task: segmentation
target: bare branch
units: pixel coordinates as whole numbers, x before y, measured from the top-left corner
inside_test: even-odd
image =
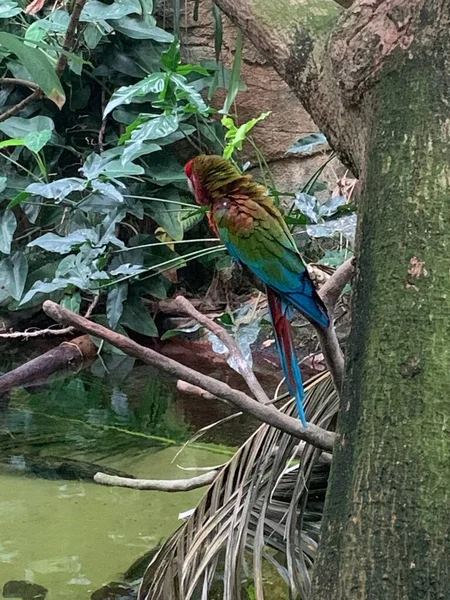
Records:
[[[16,332],[0,333],[0,339],[22,339],[26,341],[31,338],[39,337],[47,335],[52,336],[69,335],[77,329],[71,326],[57,329],[51,326],[45,329],[31,328],[21,332]],[[89,318],[98,303],[100,296],[96,295],[86,311],[85,318]]]
[[[318,293],[330,312],[332,312],[336,303],[345,287],[350,281],[353,275],[355,263],[354,256],[343,263],[323,285]]]
[[[37,89],[31,94],[26,98],[6,111],[0,115],[0,123],[6,120],[14,115],[24,108],[29,104],[39,99],[43,96],[43,92],[39,89]]]
[[[209,485],[213,482],[217,475],[218,471],[210,471],[201,475],[192,478],[173,480],[159,480],[133,479],[117,476],[110,475],[100,472],[96,473],[94,477],[95,482],[103,485],[123,487],[139,490],[149,490],[169,492],[177,492],[188,491]]]
[[[221,401],[222,399],[199,387],[193,385],[181,380],[177,380],[177,388],[180,392],[196,396],[203,400],[210,401]]]
[[[240,409],[258,419],[314,446],[328,451],[332,449],[335,438],[335,434],[310,423],[306,428],[302,426],[299,420],[283,414],[273,406],[261,404],[242,392],[233,389],[225,383],[200,373],[152,350],[142,346],[130,339],[63,308],[48,299],[43,305],[44,312],[56,321],[64,325],[71,325],[80,331],[93,335],[110,343],[127,354],[141,360],[145,363],[152,365],[171,376],[202,388],[215,395],[228,401]]]
[[[5,85],[18,85],[22,86],[27,87],[33,90],[38,90],[39,86],[35,83],[31,81],[15,78],[4,77],[0,77],[0,84]]]
[[[246,361],[238,345],[232,337],[218,324],[211,319],[199,312],[187,299],[182,296],[178,296],[173,303],[211,332],[225,345],[229,352],[229,355],[233,360],[236,369],[246,382],[250,390],[258,401],[264,404],[270,403],[270,400],[257,379],[252,370]]]
[[[328,328],[324,329],[316,327],[316,331],[318,336],[321,348],[323,354],[328,368],[330,372],[337,390],[340,394],[342,387],[345,365],[344,356],[337,338],[336,331],[332,319]]]
[[[77,0],[74,6],[64,41],[63,46],[63,52],[72,52],[74,48],[76,40],[76,33],[82,11],[87,1],[88,0]],[[62,53],[58,61],[56,68],[56,73],[60,78],[65,69],[68,61],[67,54]]]

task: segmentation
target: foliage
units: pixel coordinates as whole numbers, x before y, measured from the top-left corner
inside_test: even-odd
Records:
[[[73,53],[63,50],[70,16],[65,5],[42,10],[36,15],[26,14],[14,1],[2,6],[0,19],[8,19],[0,38],[0,59],[3,75],[8,78],[0,94],[0,109],[4,112],[28,96],[26,82],[39,87],[53,103],[36,100],[16,115],[0,122],[0,163],[2,174],[0,181],[0,305],[10,311],[34,308],[48,297],[80,310],[98,294],[105,298],[108,323],[114,328],[121,324],[151,336],[157,331],[141,300],[146,295],[164,298],[172,284],[174,271],[199,256],[212,257],[223,249],[219,247],[205,249],[193,230],[203,216],[187,192],[182,164],[190,153],[205,150],[221,139],[203,96],[230,83],[239,90],[240,81],[228,75],[224,66],[209,62],[204,65],[182,64],[179,44],[172,34],[158,27],[152,13],[152,0],[116,0],[109,4],[88,0],[81,14],[79,34]],[[62,54],[69,60],[60,82],[55,68]]]
[[[307,444],[297,461],[295,454],[298,442],[290,436],[264,424],[244,444],[220,473],[199,504],[180,529],[169,538],[150,564],[141,584],[140,598],[148,600],[167,598],[187,600],[200,597],[216,597],[211,590],[220,589],[220,596],[227,600],[246,596],[242,594],[251,587],[257,598],[272,597],[271,593],[264,594],[264,572],[268,564],[273,565],[290,590],[290,597],[307,598],[310,584],[310,570],[316,554],[328,469],[318,463],[319,452]],[[335,416],[338,408],[338,398],[329,374],[319,376],[309,384],[306,402],[309,421],[326,428]],[[285,414],[293,415],[294,403],[293,399],[281,409]]]

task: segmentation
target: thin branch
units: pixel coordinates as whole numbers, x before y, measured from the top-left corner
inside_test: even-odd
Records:
[[[117,476],[110,475],[100,472],[96,473],[94,477],[95,482],[103,485],[123,487],[139,490],[149,490],[169,492],[178,492],[194,490],[211,484],[217,476],[218,471],[210,471],[201,475],[191,478],[175,480],[159,480],[133,479]]]
[[[71,326],[63,328],[55,329],[53,325],[45,329],[31,328],[24,331],[3,333],[0,333],[0,339],[22,339],[26,341],[31,338],[41,337],[46,335],[55,336],[68,335],[73,333],[77,330]],[[92,314],[99,300],[100,296],[96,295],[93,299],[86,312],[85,318],[89,318]]]
[[[0,115],[0,122],[2,122],[13,116],[28,105],[35,101],[39,99],[43,96],[43,92],[39,89],[37,89],[31,94],[23,100],[17,104],[11,107],[11,108]]]
[[[200,373],[152,350],[138,344],[129,338],[112,331],[102,326],[63,308],[48,299],[43,305],[43,309],[46,314],[63,325],[70,325],[81,331],[107,341],[127,354],[139,359],[143,362],[156,367],[170,376],[186,381],[230,402],[235,406],[259,420],[279,429],[314,446],[328,451],[332,449],[336,435],[313,424],[303,427],[298,419],[290,417],[281,413],[273,406],[261,404],[246,394],[232,388],[225,383]]]
[[[326,305],[330,315],[330,325],[326,330],[315,326],[320,343],[322,352],[339,394],[341,392],[344,374],[345,363],[344,356],[338,341],[332,317],[335,305],[344,288],[351,279],[354,271],[354,257],[343,263],[333,274],[318,292],[325,305]]]
[[[77,0],[73,9],[63,45],[63,51],[65,52],[60,55],[56,68],[56,74],[60,78],[65,69],[68,61],[67,52],[72,52],[74,48],[76,40],[76,33],[82,11],[87,1],[88,0]]]
[[[0,77],[0,84],[3,85],[18,85],[22,86],[27,87],[33,90],[38,90],[39,86],[35,83],[31,81],[15,78],[4,77]]]
[[[354,271],[355,261],[354,257],[352,257],[339,266],[339,267],[320,289],[319,294],[329,311],[332,312],[336,303],[347,284],[351,281]]]
[[[243,378],[246,382],[250,390],[258,401],[264,404],[270,403],[270,400],[245,359],[238,345],[235,341],[225,330],[225,329],[211,319],[199,312],[187,299],[182,296],[178,296],[174,301],[174,305],[182,310],[215,335],[225,346],[228,350],[229,356],[233,361],[236,370]]]

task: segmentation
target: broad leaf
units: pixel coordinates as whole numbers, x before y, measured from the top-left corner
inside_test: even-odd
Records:
[[[108,293],[106,309],[109,326],[114,330],[119,322],[119,321],[122,314],[124,301],[126,300],[128,292],[128,282],[121,282],[111,289],[109,293]]]
[[[11,18],[17,15],[23,11],[16,2],[5,0],[3,0],[0,5],[0,19]]]
[[[11,245],[13,238],[13,236],[17,226],[17,222],[16,218],[14,214],[11,210],[4,210],[0,212],[0,252],[4,254],[10,254],[11,250]]]
[[[15,54],[19,59],[22,64],[27,70],[35,83],[40,87],[47,97],[55,103],[60,108],[65,104],[65,94],[60,81],[57,76],[53,65],[44,53],[39,49],[30,47],[17,37],[8,33],[0,32],[0,44]]]
[[[120,319],[121,324],[139,333],[152,337],[158,337],[158,331],[154,321],[144,306],[141,298],[133,293],[125,302],[122,315]]]
[[[146,207],[145,212],[155,220],[173,240],[182,240],[184,231],[180,218],[180,213],[176,211],[178,205],[170,204],[170,205],[159,202],[150,202]],[[179,192],[174,188],[168,189],[166,194],[167,198],[174,201],[179,200]]]
[[[345,196],[338,195],[334,195],[326,202],[319,206],[319,217],[327,217],[331,216],[337,212],[340,207],[346,204],[347,200]]]
[[[353,243],[355,237],[357,216],[354,212],[353,214],[343,216],[337,219],[331,220],[323,224],[311,225],[307,227],[307,233],[312,237],[324,237],[328,238],[332,237],[336,234],[342,235],[345,238],[351,243]]]
[[[166,43],[170,43],[174,40],[173,35],[160,28],[155,25],[151,25],[149,21],[149,17],[147,17],[147,23],[145,20],[137,18],[136,19],[126,16],[111,23],[116,31],[118,31],[124,35],[133,39],[151,39],[157,42]]]
[[[171,80],[174,84],[176,89],[178,98],[187,100],[192,107],[202,114],[206,114],[208,112],[208,108],[204,101],[202,97],[195,89],[195,88],[188,84],[186,79],[181,75],[175,74],[171,76]]]
[[[92,229],[79,229],[64,237],[51,233],[47,233],[32,241],[28,245],[29,247],[38,246],[48,251],[63,254],[70,252],[73,246],[77,246],[86,242],[87,241],[94,243],[98,243],[98,234]]]
[[[0,176],[0,192],[4,191],[5,187],[6,189],[7,182],[7,178],[2,176]],[[9,209],[9,206],[8,207]]]
[[[44,116],[37,116],[28,119],[20,117],[11,117],[0,124],[0,131],[1,131],[11,138],[24,138],[29,134],[33,132],[41,132],[54,129],[54,123],[51,118]]]
[[[16,252],[10,257],[8,257],[0,261],[0,289],[2,288],[6,289],[15,300],[20,300],[23,293],[24,288],[28,272],[28,263],[24,253],[22,252]]]
[[[25,192],[42,196],[49,199],[54,199],[58,201],[61,201],[73,192],[77,191],[81,191],[85,189],[87,185],[88,181],[78,178],[64,178],[48,184],[33,183],[26,188]]]
[[[115,0],[112,4],[108,4],[95,0],[89,0],[82,11],[80,21],[83,22],[91,22],[93,23],[101,21],[119,19],[130,14],[142,14],[142,8],[139,0]]]
[[[127,142],[124,151],[121,162],[124,164],[129,160],[129,157],[134,155],[136,151],[141,149],[142,145],[145,141],[154,140],[174,132],[178,127],[178,120],[176,116],[172,115],[161,115],[151,119],[141,125],[134,130],[131,136],[131,140]]]
[[[47,143],[50,139],[52,135],[52,130],[44,130],[39,132],[32,132],[25,136],[24,141],[26,147],[33,152],[39,152]]]
[[[129,104],[137,98],[142,98],[151,93],[159,93],[164,89],[165,81],[165,75],[162,73],[153,73],[138,83],[130,86],[121,87],[114,92],[104,111],[104,116],[108,115],[113,110],[120,105]]]
[[[23,306],[28,302],[38,293],[50,294],[52,292],[57,290],[66,288],[68,284],[66,280],[60,279],[56,280],[56,279],[50,282],[37,281],[25,295],[18,306]]]

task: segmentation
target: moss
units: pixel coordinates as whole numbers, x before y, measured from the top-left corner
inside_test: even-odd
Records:
[[[334,22],[341,11],[339,6],[326,0],[306,0],[304,4],[296,3],[292,3],[291,0],[253,0],[253,10],[258,19],[275,28],[280,28],[289,30],[301,26],[318,33],[323,31],[328,33]]]
[[[373,94],[374,112],[367,162],[368,168],[360,212],[360,245],[353,321],[345,396],[340,417],[342,441],[335,454],[322,541],[323,549],[317,570],[314,600],[329,598],[336,600],[387,600],[399,598],[438,600],[450,597],[450,378],[450,150],[447,120],[450,83],[442,62],[442,47],[423,53],[418,45],[410,47],[410,58],[394,54]]]

